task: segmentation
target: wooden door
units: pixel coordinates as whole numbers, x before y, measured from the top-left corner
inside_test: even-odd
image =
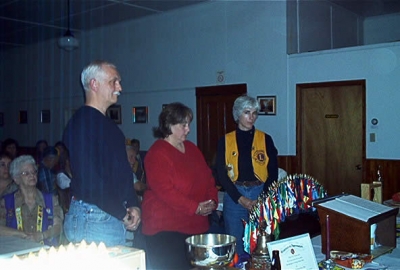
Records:
[[[209,166],[213,165],[216,153],[218,139],[228,132],[232,131],[236,128],[236,124],[233,119],[232,113],[233,103],[237,97],[247,93],[247,88],[246,84],[239,84],[237,85],[228,85],[218,86],[198,87],[196,88],[197,124],[197,145],[202,152]]]
[[[298,85],[297,90],[298,144],[301,172],[313,176],[323,185],[330,195],[337,195],[343,192],[359,196],[363,175],[363,165],[365,161],[365,81],[352,81],[348,82]]]

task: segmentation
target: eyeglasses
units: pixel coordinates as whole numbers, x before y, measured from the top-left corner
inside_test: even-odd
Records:
[[[24,171],[20,173],[20,175],[25,176],[30,176],[28,175],[37,176],[37,170],[32,170],[34,171]]]

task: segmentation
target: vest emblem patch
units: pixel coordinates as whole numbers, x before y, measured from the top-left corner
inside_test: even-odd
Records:
[[[266,158],[265,154],[262,150],[259,150],[255,151],[255,152],[253,156],[254,160],[258,163],[263,164],[266,162]]]

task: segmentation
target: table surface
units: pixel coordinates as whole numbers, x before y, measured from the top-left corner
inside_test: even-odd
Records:
[[[39,250],[44,247],[47,248],[47,246],[25,239],[13,236],[0,236],[0,258],[9,258],[13,256],[14,255],[19,255],[26,254],[30,252],[34,252]]]
[[[392,252],[382,255],[377,258],[373,260],[373,263],[379,264],[389,267],[386,269],[395,270],[399,270],[400,268],[400,238],[397,238],[397,244],[396,248],[392,250]],[[325,260],[325,256],[321,251],[322,246],[321,245],[321,235],[311,238],[314,250],[314,252],[318,263],[319,262]]]

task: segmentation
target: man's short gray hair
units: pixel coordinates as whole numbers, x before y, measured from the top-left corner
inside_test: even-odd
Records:
[[[37,166],[35,160],[32,156],[28,155],[23,155],[16,158],[11,162],[10,167],[10,174],[12,179],[15,179],[21,172],[20,170],[22,166],[26,164],[32,164],[36,171],[37,170]]]
[[[103,66],[108,66],[113,68],[116,69],[116,67],[114,64],[101,60],[97,60],[92,62],[84,68],[81,74],[81,83],[85,91],[89,91],[89,88],[91,79],[97,78],[102,75],[104,74]]]
[[[260,106],[258,102],[255,98],[246,95],[238,97],[234,102],[233,109],[233,111],[232,109],[234,121],[237,123],[239,119],[239,118],[245,109],[254,109],[257,111],[258,111]]]

